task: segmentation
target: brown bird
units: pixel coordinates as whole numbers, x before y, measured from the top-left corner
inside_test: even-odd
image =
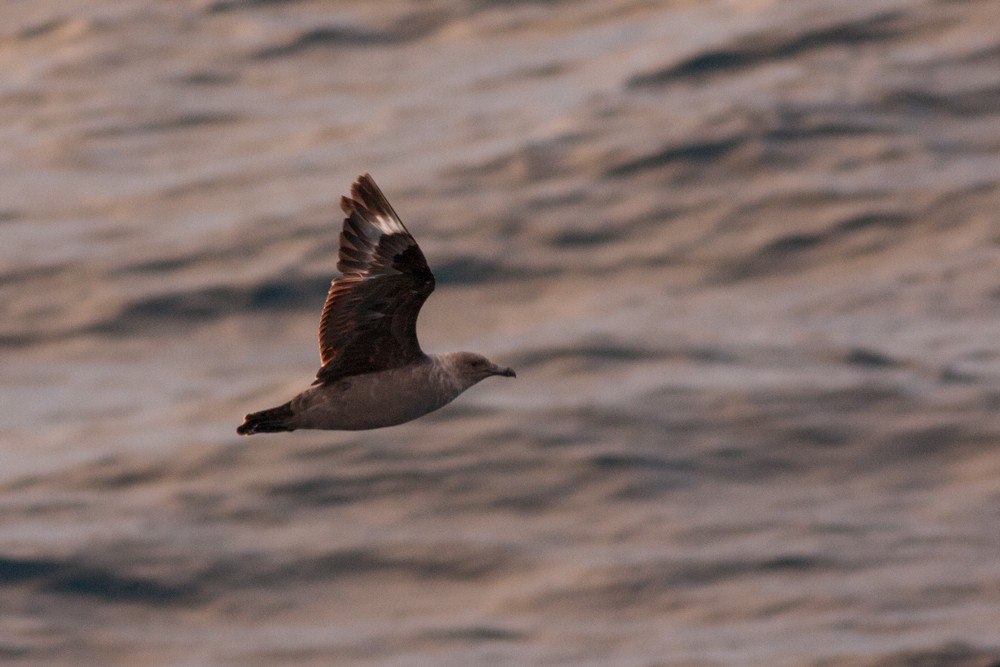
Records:
[[[370,175],[364,173],[352,185],[350,198],[342,196],[340,204],[346,216],[340,238],[338,269],[343,275],[333,280],[320,318],[319,337],[321,365],[312,386],[281,406],[246,415],[237,432],[242,435],[305,429],[359,430],[379,428],[407,422],[446,405],[470,387],[489,376],[516,377],[513,369],[495,364],[479,354],[462,351],[429,356],[421,350],[415,331],[420,308],[435,287],[435,280],[420,249]]]

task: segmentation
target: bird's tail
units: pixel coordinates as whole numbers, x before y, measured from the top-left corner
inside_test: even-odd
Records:
[[[244,422],[237,429],[237,433],[241,435],[251,435],[257,433],[269,433],[295,430],[294,419],[294,413],[291,406],[291,401],[281,406],[245,415]]]

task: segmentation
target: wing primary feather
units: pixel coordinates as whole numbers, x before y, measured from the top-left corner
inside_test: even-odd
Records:
[[[434,288],[434,278],[419,247],[371,176],[367,173],[358,177],[351,187],[351,197],[341,197],[340,205],[345,215],[341,232],[337,268],[344,275],[332,281],[320,321],[319,342],[322,367],[317,374],[317,383],[330,382],[341,378],[405,365],[423,356],[416,334],[416,322],[421,306]]]

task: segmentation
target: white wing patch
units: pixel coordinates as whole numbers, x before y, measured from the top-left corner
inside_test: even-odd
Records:
[[[369,221],[372,225],[376,227],[384,234],[408,233],[401,223],[397,218],[378,214],[380,215],[372,215]]]

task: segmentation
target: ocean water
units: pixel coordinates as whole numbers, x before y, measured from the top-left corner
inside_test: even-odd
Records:
[[[432,0],[391,3],[203,0],[167,3],[136,2],[10,3],[0,6],[0,366],[0,662],[12,665],[502,665],[984,667],[1000,664],[1000,14],[993,0],[519,2]],[[518,379],[485,381],[439,412],[391,429],[357,433],[309,432],[239,438],[242,414],[280,403],[309,383],[318,365],[315,328],[336,260],[340,197],[365,170],[373,174],[424,250],[439,285],[422,312],[419,335],[427,351],[472,349],[517,369]]]

